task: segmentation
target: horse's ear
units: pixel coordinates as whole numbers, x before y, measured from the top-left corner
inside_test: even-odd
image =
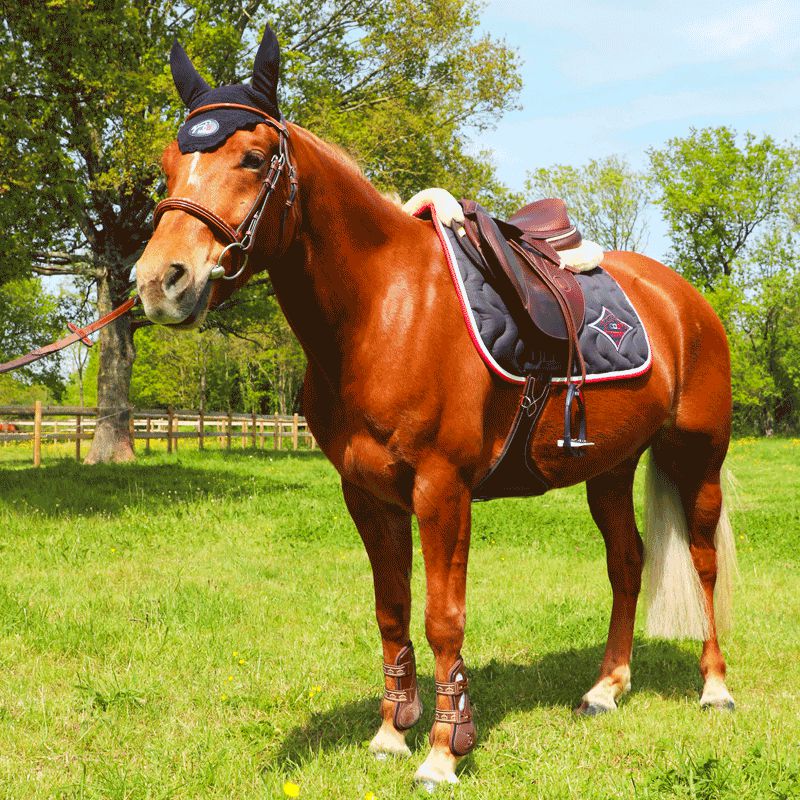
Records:
[[[271,27],[267,24],[263,37],[255,58],[252,85],[262,95],[277,109],[278,105],[277,90],[280,62],[280,53],[278,41]]]
[[[212,89],[199,74],[194,67],[185,51],[176,38],[172,46],[170,57],[170,63],[173,79],[180,96],[185,105],[189,107],[203,94]]]

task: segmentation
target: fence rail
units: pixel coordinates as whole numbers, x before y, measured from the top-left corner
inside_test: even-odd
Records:
[[[202,412],[192,409],[130,409],[130,432],[134,443],[144,441],[144,451],[149,453],[151,441],[166,440],[167,452],[177,451],[179,440],[197,439],[199,449],[204,449],[207,440],[216,440],[220,446],[230,450],[236,440],[244,447],[283,449],[288,443],[294,451],[304,447],[314,450],[316,443],[304,417],[297,415],[270,415],[222,412]],[[81,459],[81,443],[93,438],[99,410],[94,407],[44,405],[39,400],[32,406],[0,406],[0,444],[33,441],[33,466],[41,465],[41,446],[43,442],[75,442],[75,459]]]

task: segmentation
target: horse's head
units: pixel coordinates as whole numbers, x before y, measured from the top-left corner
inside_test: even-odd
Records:
[[[252,84],[210,88],[196,71],[177,41],[171,52],[171,67],[176,86],[190,113],[177,138],[164,152],[162,163],[167,182],[168,197],[157,206],[154,217],[155,230],[136,267],[137,287],[147,316],[157,323],[190,326],[201,323],[208,309],[219,304],[254,273],[266,268],[269,257],[279,255],[286,247],[296,222],[293,204],[296,182],[285,124],[280,119],[276,93],[279,63],[278,41],[268,26],[255,59]]]

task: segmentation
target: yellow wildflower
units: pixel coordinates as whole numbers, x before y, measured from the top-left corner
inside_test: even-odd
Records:
[[[367,791],[364,797],[364,800],[377,800],[376,795],[371,791]]]
[[[300,793],[300,786],[290,781],[286,781],[283,786],[283,791],[286,796],[291,798],[295,798],[299,797]]]

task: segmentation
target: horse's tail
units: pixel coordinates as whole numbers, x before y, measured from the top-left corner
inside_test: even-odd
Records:
[[[707,637],[708,627],[705,599],[699,577],[690,554],[687,521],[678,491],[671,479],[659,466],[651,452],[647,469],[645,492],[645,597],[647,609],[647,633],[652,636],[668,638],[690,638],[703,640]],[[717,577],[714,596],[714,608],[717,631],[721,633],[730,627],[731,617],[733,580],[736,569],[735,543],[725,501],[721,513],[715,535],[715,544],[717,556]]]

